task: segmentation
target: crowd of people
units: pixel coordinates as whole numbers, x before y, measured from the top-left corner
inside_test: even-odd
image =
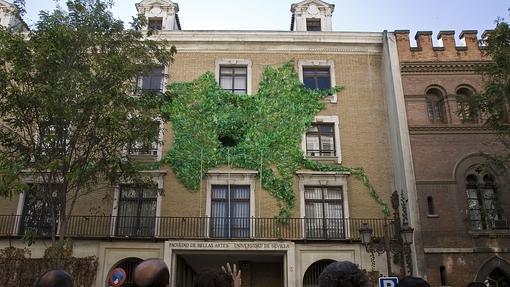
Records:
[[[368,277],[364,271],[360,270],[356,264],[348,261],[338,261],[327,266],[319,276],[319,287],[371,287]],[[135,268],[133,277],[137,287],[170,287],[169,280],[170,276],[168,267],[162,259],[149,259],[142,262]],[[238,270],[235,264],[231,265],[228,263],[220,268],[204,270],[197,275],[193,284],[194,287],[241,287],[241,270]],[[75,287],[71,276],[63,270],[50,270],[41,275],[35,283],[33,287]],[[401,279],[396,287],[431,287],[426,281],[420,278],[408,276]]]

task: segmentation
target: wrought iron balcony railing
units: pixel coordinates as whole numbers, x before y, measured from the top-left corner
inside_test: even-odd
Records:
[[[286,219],[270,218],[188,217],[147,217],[125,216],[93,216],[77,215],[68,218],[66,236],[73,238],[99,239],[108,238],[141,239],[231,239],[240,240],[244,239],[255,240],[360,240],[359,229],[363,223],[367,223],[373,230],[373,237],[383,237],[385,223],[389,223],[391,236],[395,239],[395,231],[393,220],[366,218],[290,218]],[[21,236],[29,232],[47,238],[50,234],[51,228],[46,220],[34,221],[34,217],[29,218],[15,215],[0,215],[0,237],[12,237]],[[61,231],[57,225],[57,233]]]

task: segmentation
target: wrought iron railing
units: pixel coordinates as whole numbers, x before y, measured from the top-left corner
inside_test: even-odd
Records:
[[[389,223],[391,238],[395,238],[394,220],[370,218],[289,218],[285,219],[271,218],[252,218],[184,217],[147,217],[125,216],[92,216],[78,215],[68,217],[66,236],[74,238],[115,238],[138,239],[152,238],[157,239],[237,239],[264,240],[360,240],[359,229],[363,223],[367,223],[373,230],[373,237],[384,237],[385,223]],[[23,216],[11,215],[0,215],[0,237],[22,236],[31,231],[34,235],[49,236],[48,232],[38,232],[47,229],[37,227],[37,222],[29,222]]]

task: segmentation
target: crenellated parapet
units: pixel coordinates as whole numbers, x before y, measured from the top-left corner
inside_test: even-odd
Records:
[[[440,31],[437,35],[440,45],[434,47],[432,38],[433,34],[431,31],[418,31],[415,36],[417,47],[410,46],[409,30],[396,30],[394,32],[397,42],[397,46],[399,54],[400,62],[444,62],[461,61],[463,62],[486,61],[490,59],[483,54],[483,48],[479,44],[479,40],[477,36],[478,31],[474,30],[465,30],[460,33],[459,37],[460,41],[456,44],[455,35],[455,31]],[[482,35],[483,38],[490,31],[486,31]]]

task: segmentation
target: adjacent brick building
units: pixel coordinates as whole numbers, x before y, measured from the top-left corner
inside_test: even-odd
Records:
[[[510,232],[507,221],[510,210],[510,195],[508,191],[508,177],[500,170],[487,170],[481,165],[485,162],[484,153],[492,154],[506,152],[492,131],[483,126],[483,114],[473,118],[459,115],[460,97],[484,91],[483,78],[476,71],[476,67],[490,61],[484,54],[477,37],[477,31],[467,30],[460,34],[460,46],[455,43],[454,31],[440,31],[437,37],[443,46],[433,46],[432,32],[420,32],[416,34],[417,47],[410,47],[409,31],[395,31],[398,49],[416,183],[426,275],[432,286],[465,286],[471,282],[491,282],[492,286],[508,286],[510,271]]]

